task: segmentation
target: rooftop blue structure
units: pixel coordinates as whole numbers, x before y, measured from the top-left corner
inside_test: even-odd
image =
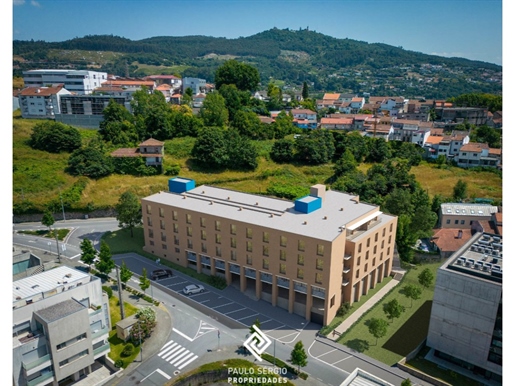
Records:
[[[171,193],[175,193],[180,194],[195,188],[195,181],[190,179],[179,177],[174,177],[176,178],[171,178],[168,182],[169,190]]]

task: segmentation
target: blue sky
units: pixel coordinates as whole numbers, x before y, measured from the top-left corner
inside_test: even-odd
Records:
[[[232,38],[252,35],[274,27],[295,29],[306,28],[337,38],[349,38],[371,43],[380,42],[416,51],[444,56],[456,56],[502,64],[502,28],[503,0],[319,0],[268,0],[191,0],[187,1],[171,0],[149,1],[133,0],[126,1],[118,0],[13,0],[12,38],[22,40],[61,41],[90,34],[112,34],[135,40],[156,36],[176,36],[199,35]]]

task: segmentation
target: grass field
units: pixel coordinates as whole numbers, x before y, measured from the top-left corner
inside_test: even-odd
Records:
[[[251,193],[266,194],[268,188],[275,184],[297,186],[307,189],[313,184],[326,183],[333,173],[331,164],[316,166],[299,166],[291,164],[277,164],[269,159],[268,154],[273,141],[255,141],[260,156],[258,168],[251,172],[225,170],[213,172],[205,170],[194,163],[189,157],[195,138],[178,138],[165,141],[165,165],[179,164],[181,168],[179,175],[194,179],[197,185],[208,184]],[[13,119],[13,203],[30,202],[41,211],[50,201],[58,198],[60,192],[72,186],[78,179],[64,172],[67,165],[69,153],[53,154],[31,149],[28,143],[33,127],[39,121],[22,119],[17,111]],[[454,167],[439,170],[435,165],[424,162],[419,166],[412,168],[412,172],[430,195],[440,194],[446,197],[452,196],[452,190],[458,179],[464,180],[468,186],[469,197],[483,197],[502,200],[502,179],[493,172],[477,172]],[[82,195],[80,202],[76,204],[77,208],[83,208],[89,205],[95,207],[109,207],[115,205],[120,195],[127,190],[131,190],[141,197],[167,189],[168,176],[140,177],[121,175],[112,175],[98,180],[90,180]],[[83,139],[87,140],[95,135],[96,131],[80,129]],[[365,172],[371,165],[362,163],[358,168]]]

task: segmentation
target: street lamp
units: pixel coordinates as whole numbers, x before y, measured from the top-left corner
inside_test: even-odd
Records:
[[[62,209],[63,217],[63,221],[66,221],[65,215],[64,206],[62,198],[62,195],[59,187],[59,193]]]

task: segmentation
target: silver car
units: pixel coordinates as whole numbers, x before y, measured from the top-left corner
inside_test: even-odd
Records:
[[[187,286],[183,289],[183,293],[187,295],[195,294],[197,293],[201,293],[205,291],[205,288],[201,285],[197,285],[193,284]]]

